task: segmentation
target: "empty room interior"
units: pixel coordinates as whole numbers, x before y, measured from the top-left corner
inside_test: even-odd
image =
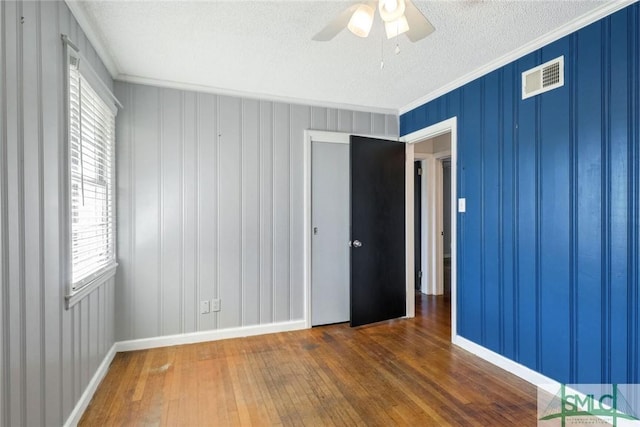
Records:
[[[230,1],[2,0],[0,10],[0,426],[200,425],[392,425],[565,426],[572,422],[635,425],[640,422],[640,6],[637,0],[528,0]]]

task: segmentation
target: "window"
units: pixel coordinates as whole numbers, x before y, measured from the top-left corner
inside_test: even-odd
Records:
[[[115,273],[116,263],[116,252],[114,178],[115,108],[107,104],[91,84],[79,64],[82,59],[68,47],[68,104],[68,155],[70,238],[69,246],[70,258],[70,286],[68,292],[68,299],[79,299]]]

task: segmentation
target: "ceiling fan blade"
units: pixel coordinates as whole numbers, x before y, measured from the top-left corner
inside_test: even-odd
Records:
[[[409,25],[409,30],[406,34],[411,42],[416,42],[426,37],[436,30],[435,28],[431,23],[413,3],[411,0],[405,0],[406,7],[405,12],[405,16]]]
[[[358,8],[359,4],[356,4],[346,9],[342,12],[325,26],[322,30],[312,37],[312,40],[319,41],[328,41],[332,39],[346,27],[354,12]]]

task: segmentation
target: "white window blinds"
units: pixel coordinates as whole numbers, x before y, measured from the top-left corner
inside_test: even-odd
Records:
[[[76,292],[110,269],[116,267],[115,215],[113,179],[114,166],[115,114],[96,92],[77,68],[70,64],[69,71],[69,153],[71,236],[71,291]]]

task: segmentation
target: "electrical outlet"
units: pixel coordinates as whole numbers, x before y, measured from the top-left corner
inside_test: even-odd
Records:
[[[211,309],[213,312],[217,312],[221,310],[221,300],[216,298],[217,299],[212,299],[211,304]]]
[[[200,310],[201,314],[206,314],[210,312],[210,302],[207,300],[202,300],[200,304]]]

